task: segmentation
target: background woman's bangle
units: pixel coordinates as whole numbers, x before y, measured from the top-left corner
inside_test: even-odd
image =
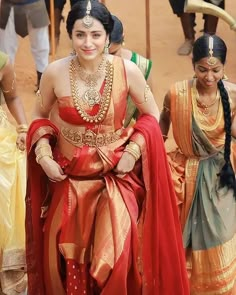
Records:
[[[16,129],[17,133],[27,133],[28,129],[28,125],[26,124],[21,124],[17,126]]]

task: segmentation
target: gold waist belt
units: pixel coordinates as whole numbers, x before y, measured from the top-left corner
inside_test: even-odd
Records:
[[[99,147],[107,145],[116,141],[120,138],[121,130],[115,131],[117,132],[112,132],[101,134],[97,134],[90,130],[89,129],[84,132],[65,127],[61,127],[61,132],[64,138],[72,144],[79,147],[86,145],[92,147]]]

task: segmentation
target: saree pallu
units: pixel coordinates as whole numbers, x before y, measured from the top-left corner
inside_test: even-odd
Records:
[[[223,109],[220,102],[217,118],[208,117],[208,127],[204,130],[201,128],[194,112],[194,100],[191,81],[183,81],[175,84],[171,89],[171,118],[173,125],[173,132],[175,140],[178,146],[177,150],[168,153],[168,157],[176,192],[178,199],[180,218],[183,231],[184,244],[186,248],[187,262],[190,278],[190,284],[191,294],[195,295],[231,295],[235,293],[236,267],[236,204],[233,192],[225,187],[220,187],[218,174],[221,170],[224,164],[224,130]],[[216,124],[215,128],[210,128]]]
[[[18,294],[26,288],[26,273],[25,269],[26,265],[25,258],[25,231],[24,227],[25,213],[25,206],[24,201],[26,189],[26,154],[17,149],[16,144],[17,133],[14,127],[10,124],[4,111],[0,105],[0,165],[1,169],[0,174],[0,294],[2,290],[6,294]]]
[[[189,290],[181,234],[177,213],[176,202],[160,130],[155,118],[148,116],[143,116],[138,122],[132,132],[124,131],[124,140],[141,133],[145,141],[145,148],[142,155],[142,161],[137,162],[134,170],[121,179],[117,177],[113,170],[121,157],[125,142],[116,142],[99,148],[85,146],[81,148],[69,146],[61,139],[56,127],[49,120],[37,120],[32,123],[29,132],[27,147],[29,154],[29,176],[26,202],[27,208],[26,228],[27,242],[27,265],[29,281],[28,290],[29,295],[70,294],[73,290],[73,294],[123,294],[168,295],[173,292],[179,295],[189,295]],[[55,160],[61,165],[68,176],[64,181],[56,183],[50,183],[40,167],[35,161],[34,145],[41,136],[47,136],[52,146]],[[42,214],[42,206],[45,219],[41,218]],[[63,156],[64,150],[67,155],[67,159]]]

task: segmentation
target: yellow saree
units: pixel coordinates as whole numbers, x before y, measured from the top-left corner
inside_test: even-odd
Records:
[[[192,81],[182,81],[175,84],[171,89],[171,118],[173,126],[173,134],[178,147],[177,150],[168,153],[169,161],[171,169],[178,201],[180,217],[183,231],[184,242],[186,249],[190,280],[191,291],[191,295],[232,295],[234,289],[236,274],[236,205],[232,191],[225,188],[220,188],[219,184],[219,180],[217,175],[224,163],[223,153],[224,151],[224,124],[222,103],[219,103],[217,118],[207,117],[207,122],[199,121],[199,117],[196,111],[196,102],[193,89]]]
[[[25,215],[25,207],[24,202],[26,187],[26,158],[25,154],[17,149],[16,144],[17,133],[14,127],[10,124],[4,111],[0,105],[0,294],[2,290],[3,294],[18,294],[23,291],[26,287],[25,262],[25,231],[24,227]],[[0,59],[7,58],[5,54],[0,54]],[[4,66],[4,64],[1,59],[0,65]]]

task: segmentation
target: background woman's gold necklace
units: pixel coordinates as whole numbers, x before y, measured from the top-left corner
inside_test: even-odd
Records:
[[[196,86],[196,80],[193,80],[193,85],[191,89],[192,101],[193,107],[193,111],[194,115],[197,120],[199,127],[203,130],[208,131],[212,131],[216,129],[220,123],[223,115],[223,110],[222,105],[220,102],[221,100],[219,91],[217,92],[216,97],[211,103],[207,105],[207,111],[206,109],[204,113],[198,105],[199,98],[199,94],[197,89]],[[218,107],[217,113],[216,114],[216,118],[214,124],[209,124],[208,119],[210,112],[209,108],[214,105],[217,101],[219,102]],[[206,108],[205,104],[204,107]]]
[[[89,88],[83,93],[82,97],[87,104],[91,107],[92,107],[96,104],[100,103],[101,97],[99,90],[96,90],[97,85],[98,81],[101,77],[103,69],[104,69],[105,61],[105,57],[103,56],[102,60],[96,72],[91,74],[88,74],[81,66],[78,59],[77,60],[77,67],[76,69],[81,80],[85,81],[85,86]]]
[[[217,90],[217,93],[215,98],[211,103],[207,104],[200,101],[199,94],[197,90],[196,89],[197,94],[196,92],[196,97],[197,105],[199,109],[200,112],[205,116],[209,116],[211,111],[210,108],[211,107],[217,102],[218,102],[220,97],[219,92],[219,90]]]

